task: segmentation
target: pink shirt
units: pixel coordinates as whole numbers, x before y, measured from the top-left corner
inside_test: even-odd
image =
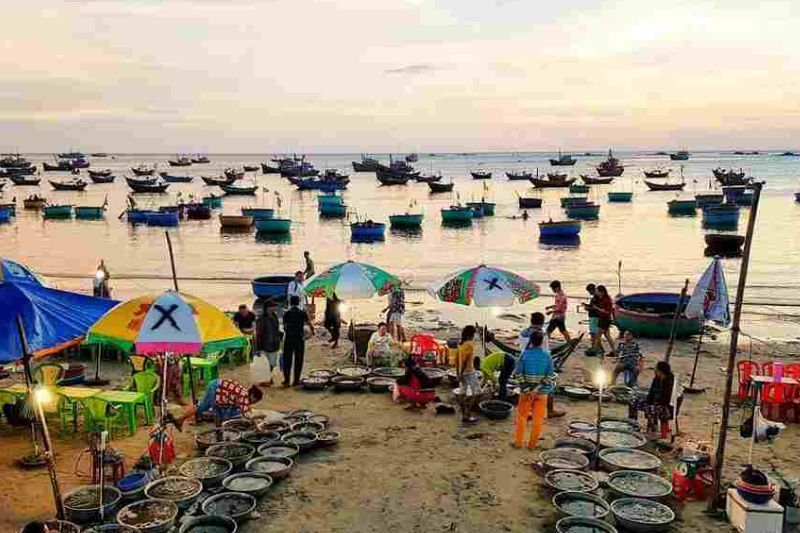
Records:
[[[555,294],[555,299],[554,308],[553,312],[554,316],[565,317],[568,305],[567,297],[563,291],[560,291]]]

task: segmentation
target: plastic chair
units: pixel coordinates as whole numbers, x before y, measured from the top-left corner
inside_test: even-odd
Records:
[[[61,394],[58,394],[57,410],[60,422],[60,429],[62,433],[66,433],[69,431],[70,417],[71,419],[73,430],[77,431],[77,425],[78,413],[77,402],[73,402],[68,398]]]
[[[155,369],[155,365],[152,359],[149,357],[138,355],[129,355],[128,361],[131,366],[131,374],[133,375],[139,372],[141,372]]]
[[[400,397],[405,399],[412,403],[424,406],[435,400],[436,393],[435,389],[421,389],[419,381],[413,374],[409,381],[409,385],[398,385],[398,390]]]
[[[127,427],[121,410],[100,399],[89,397],[84,402],[84,409],[85,429],[90,432],[108,431],[113,438],[115,430]]]
[[[750,378],[754,375],[758,375],[759,371],[759,364],[752,361],[744,360],[737,362],[737,366],[739,387],[737,394],[737,401],[740,403],[744,403],[747,398],[750,385]]]
[[[48,387],[57,387],[59,382],[63,377],[65,371],[61,365],[56,363],[43,363],[38,365],[34,368],[33,375],[34,380],[41,386]]]
[[[772,362],[765,362],[760,365],[760,375],[767,376],[772,376],[773,374],[773,367],[774,363]]]
[[[132,377],[133,382],[129,389],[144,394],[144,399],[142,403],[136,405],[143,405],[145,413],[145,417],[147,424],[152,424],[155,418],[154,407],[154,398],[156,393],[160,387],[161,379],[155,372],[149,371],[135,373]]]

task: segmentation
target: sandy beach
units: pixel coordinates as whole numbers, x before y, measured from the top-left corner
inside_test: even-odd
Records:
[[[510,447],[512,420],[494,422],[483,419],[474,427],[461,427],[458,416],[436,416],[433,410],[411,412],[392,402],[390,394],[315,392],[270,387],[258,408],[283,411],[304,408],[331,416],[331,427],[344,435],[339,448],[319,450],[303,456],[289,478],[277,484],[259,506],[260,518],[245,523],[241,532],[289,532],[306,533],[328,531],[369,532],[448,531],[471,532],[504,531],[550,531],[557,517],[550,501],[552,494],[542,487],[539,475],[531,468],[541,450],[551,447],[556,438],[564,436],[569,420],[595,420],[596,403],[558,399],[558,405],[567,411],[567,417],[548,421],[538,450],[518,450]],[[47,471],[24,472],[14,465],[14,459],[30,451],[29,432],[5,428],[0,438],[5,451],[0,474],[13,489],[0,493],[0,506],[6,510],[0,518],[0,531],[14,531],[29,520],[53,515]],[[708,344],[711,355],[701,360],[698,376],[707,393],[686,398],[679,421],[683,436],[677,441],[709,441],[717,429],[722,395],[726,344]],[[757,466],[775,468],[788,478],[800,477],[798,426],[792,423],[773,445],[757,445],[754,455]],[[54,431],[58,469],[63,493],[88,481],[76,474],[76,465],[85,444],[79,436],[63,436]],[[671,503],[679,515],[673,531],[709,532],[728,525],[704,515],[705,503]],[[320,334],[308,346],[306,369],[335,368],[346,363],[348,342],[332,352]],[[730,431],[724,477],[733,480],[746,459],[748,442],[738,436],[738,428]],[[135,436],[113,441],[112,446],[125,454],[128,469],[146,448],[147,434],[141,427]],[[759,361],[779,356],[786,361],[799,358],[800,345],[795,343],[753,347],[752,358]],[[560,379],[561,384],[581,382],[586,361],[581,348],[571,356]],[[693,343],[680,341],[672,361],[681,380],[691,371]],[[179,461],[194,455],[193,434],[201,428],[192,426],[176,436]],[[649,380],[653,366],[664,352],[664,342],[642,341],[647,354],[647,369],[639,381]],[[222,375],[250,383],[249,367],[224,367]],[[104,372],[118,384],[125,376],[127,366],[108,364]],[[625,417],[626,407],[612,402],[604,406],[604,415]],[[668,476],[678,451],[661,454]],[[741,410],[732,410],[731,424],[739,426]],[[438,390],[442,400],[450,396],[447,386]],[[86,455],[79,466],[84,473],[89,467]],[[742,357],[748,357],[749,346],[743,345]]]

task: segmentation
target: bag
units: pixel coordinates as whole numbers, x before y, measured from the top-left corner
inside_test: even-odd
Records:
[[[251,383],[258,383],[266,381],[270,373],[270,367],[268,359],[263,352],[257,352],[253,358],[249,370]]]

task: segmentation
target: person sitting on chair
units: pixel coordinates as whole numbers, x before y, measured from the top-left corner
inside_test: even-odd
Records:
[[[389,333],[386,322],[379,322],[377,331],[372,334],[369,340],[366,354],[368,366],[372,367],[377,366],[395,366],[396,364],[394,357],[394,349],[395,342]]]
[[[613,371],[611,384],[614,385],[619,375],[623,373],[626,386],[633,388],[637,387],[638,377],[644,365],[644,356],[640,346],[630,330],[626,330],[622,336],[617,348],[617,352],[619,359]]]
[[[196,406],[192,406],[176,420],[176,426],[180,429],[186,420],[209,411],[213,412],[217,422],[245,415],[250,410],[252,405],[258,403],[263,397],[263,393],[259,387],[253,384],[249,389],[231,379],[216,379],[210,381],[203,400]]]
[[[404,360],[405,371],[405,375],[396,380],[398,389],[398,394],[399,398],[409,400],[411,408],[423,407],[428,403],[434,400],[435,396],[435,391],[432,383],[430,379],[419,367],[416,361],[413,357],[409,357]]]
[[[672,398],[675,379],[670,366],[666,361],[659,361],[656,365],[654,372],[654,378],[651,383],[649,391],[646,398],[634,396],[629,405],[629,418],[637,420],[639,411],[643,411],[647,422],[647,434],[649,439],[654,439],[657,434],[657,428],[660,424],[661,438],[666,438],[669,433],[669,421],[673,418]]]

